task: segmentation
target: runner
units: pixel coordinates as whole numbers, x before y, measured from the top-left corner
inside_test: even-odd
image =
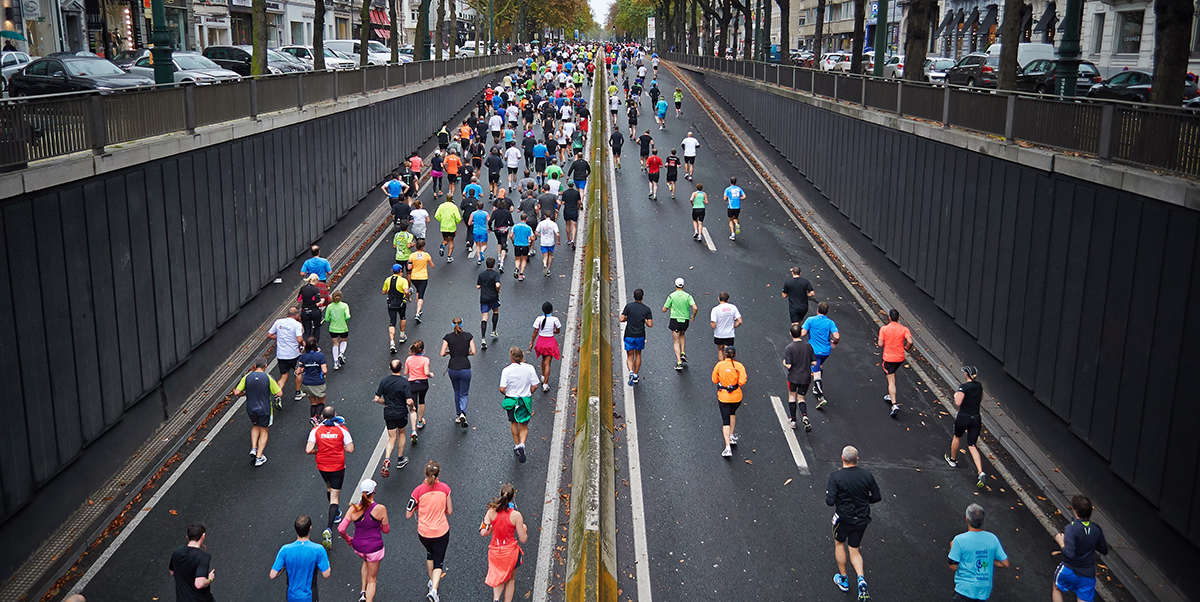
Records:
[[[714,333],[714,343],[718,349],[718,363],[725,357],[724,353],[726,346],[734,346],[735,334],[735,329],[743,323],[742,317],[736,305],[729,303],[730,294],[723,291],[718,295],[719,303],[710,312],[710,324]]]
[[[644,291],[639,287],[633,291],[633,300],[624,307],[619,318],[620,322],[626,323],[623,340],[626,356],[626,363],[629,370],[628,384],[632,386],[640,381],[640,369],[643,351],[645,347],[646,329],[653,327],[652,311],[643,303]]]
[[[394,205],[399,202],[401,198],[405,195],[408,187],[401,181],[399,172],[393,171],[390,175],[388,180],[381,186],[381,190],[388,196],[389,201],[389,205]]]
[[[847,550],[850,562],[858,575],[857,579],[858,601],[865,601],[870,599],[864,573],[860,545],[866,529],[870,521],[870,504],[877,503],[882,499],[878,485],[870,472],[857,466],[859,455],[857,448],[848,445],[842,449],[841,458],[842,468],[831,473],[828,481],[825,501],[827,505],[836,508],[833,520],[835,544],[835,557],[838,569],[833,578],[835,584],[843,592],[850,591],[846,568]]]
[[[416,403],[416,412],[415,429],[423,429],[425,425],[424,413],[425,415],[426,396],[432,376],[430,359],[424,355],[425,346],[422,340],[417,340],[410,347],[409,355],[405,360],[403,370],[408,379],[409,389],[413,399]]]
[[[816,409],[821,410],[826,405],[827,401],[824,396],[822,377],[823,362],[827,359],[840,340],[840,334],[834,321],[827,317],[828,309],[828,303],[822,302],[818,304],[818,315],[807,318],[802,325],[802,336],[808,336],[809,342],[812,347],[816,361],[811,370],[813,374],[813,392],[818,401]]]
[[[725,445],[721,455],[727,458],[732,456],[731,447],[738,445],[738,438],[735,432],[736,422],[736,413],[742,402],[743,396],[741,388],[746,385],[748,376],[745,367],[741,363],[736,361],[736,348],[731,345],[723,348],[723,359],[714,366],[711,377],[712,382],[717,385],[718,390],[717,394],[722,421],[722,433]]]
[[[412,233],[408,231],[410,223],[407,219],[398,223],[398,230],[393,237],[392,243],[395,250],[395,263],[402,266],[407,265],[410,256],[415,246],[416,236]],[[411,211],[408,217],[412,217]]]
[[[508,173],[508,186],[510,189],[515,187],[516,175],[523,156],[521,149],[514,147],[508,147],[503,152],[505,163]]]
[[[524,352],[518,347],[510,347],[510,365],[503,368],[500,379],[499,390],[503,397],[502,408],[507,412],[514,444],[514,453],[520,463],[524,463],[526,459],[525,449],[528,432],[528,423],[532,414],[532,392],[539,384],[537,373],[534,367],[524,362]]]
[[[280,372],[279,385],[281,389],[286,387],[289,377],[296,367],[304,343],[303,334],[303,327],[299,320],[299,308],[293,306],[288,308],[286,317],[278,319],[273,323],[266,337],[276,341],[276,354],[277,366]],[[299,401],[303,398],[299,377],[295,381],[295,401]],[[281,398],[276,398],[275,404],[277,408],[282,408]]]
[[[900,324],[898,310],[892,308],[889,312],[889,323],[880,328],[877,345],[882,348],[882,367],[886,377],[888,389],[888,394],[883,397],[885,401],[891,402],[890,416],[896,418],[900,408],[898,401],[896,381],[896,372],[904,363],[906,350],[911,349],[914,343],[912,335],[908,328]]]
[[[314,243],[310,248],[311,256],[302,264],[301,273],[302,278],[307,279],[310,274],[316,274],[321,282],[326,282],[333,268],[327,259],[320,257],[320,247]]]
[[[567,189],[561,194],[561,203],[567,238],[567,244],[576,249],[575,238],[577,231],[577,224],[582,201],[582,196],[581,191],[577,186],[578,180],[573,180],[567,182]],[[584,163],[580,159],[574,164]]]
[[[543,214],[543,220],[537,224],[537,233],[539,237],[540,249],[543,257],[542,261],[544,269],[544,276],[548,278],[551,274],[551,266],[555,247],[560,239],[559,228],[554,218],[554,211],[545,211]]]
[[[989,598],[993,587],[994,579],[993,572],[995,568],[1006,568],[1010,566],[1008,558],[998,538],[992,533],[982,529],[985,516],[984,509],[978,504],[972,503],[966,508],[965,519],[969,530],[954,537],[948,556],[949,567],[955,571],[955,600],[983,601]]]
[[[492,338],[498,338],[497,326],[499,317],[498,312],[500,305],[499,297],[501,286],[498,273],[494,269],[496,263],[495,258],[488,257],[486,264],[486,269],[478,275],[476,287],[479,291],[481,318],[481,350],[488,350],[487,335],[488,316],[490,312],[492,325]]]
[[[529,348],[540,359],[542,371],[542,392],[549,392],[549,379],[552,360],[560,359],[560,351],[556,336],[561,331],[562,325],[558,318],[552,315],[553,307],[552,303],[548,301],[542,304],[542,315],[534,321],[532,335]]]
[[[501,275],[504,271],[504,264],[507,256],[509,233],[514,224],[511,211],[511,203],[503,197],[498,197],[497,201],[493,204],[494,208],[487,222],[496,240],[498,258],[497,263],[497,270]]]
[[[443,184],[443,177],[445,173],[445,161],[443,158],[444,150],[439,149],[435,151],[434,156],[431,158],[429,180],[431,182],[433,194],[437,197],[444,193]]]
[[[683,93],[681,88],[677,87],[674,92],[673,96],[676,113],[676,117],[678,118],[682,117],[682,111]]]
[[[477,206],[481,201],[477,198],[464,195],[459,206],[459,211],[463,226],[464,251],[468,258],[474,253],[474,231],[469,222],[470,215],[477,209]]]
[[[453,512],[450,487],[440,480],[440,466],[435,460],[429,460],[425,467],[425,480],[412,491],[405,515],[407,520],[416,515],[418,536],[427,553],[428,590],[426,597],[429,602],[439,602],[438,588],[444,575],[444,560],[449,541],[449,525],[447,519]]]
[[[476,354],[476,348],[471,334],[462,329],[462,318],[456,317],[452,320],[453,330],[444,336],[440,352],[440,356],[444,357],[448,355],[447,374],[451,382],[453,391],[456,417],[455,422],[465,429],[468,425],[465,413],[468,403],[468,396],[471,379],[471,365],[469,357]]]
[[[451,263],[453,259],[454,240],[458,225],[462,220],[461,212],[454,202],[452,197],[446,196],[444,201],[436,209],[434,217],[439,223],[442,236],[442,243],[439,249],[439,256],[446,256],[446,262]]]
[[[650,156],[645,159],[646,170],[648,174],[649,190],[648,199],[657,200],[657,191],[661,168],[663,164],[663,160],[658,155],[658,149],[653,149]],[[642,138],[648,137],[648,133],[647,135]]]
[[[501,172],[504,168],[504,161],[500,154],[500,149],[493,147],[484,162],[488,170],[489,196],[494,197],[498,194]]]
[[[309,337],[305,343],[305,352],[299,356],[296,371],[297,378],[301,380],[301,390],[310,399],[310,413],[313,426],[318,424],[325,405],[326,391],[325,379],[327,371],[326,360],[324,354],[320,352],[317,337]]]
[[[353,439],[344,425],[344,420],[338,416],[332,406],[325,406],[322,415],[322,421],[309,432],[305,453],[315,456],[317,468],[325,484],[329,503],[329,509],[327,526],[323,533],[323,544],[327,551],[332,548],[332,534],[334,526],[342,517],[339,508],[339,495],[344,482],[345,464],[345,454],[354,452]]]
[[[408,263],[408,272],[410,280],[411,292],[415,292],[417,305],[414,320],[419,324],[422,320],[422,311],[429,279],[429,274],[433,264],[432,256],[424,250],[426,241],[422,239],[417,241],[414,251]],[[403,324],[401,330],[403,331]]]
[[[523,281],[524,279],[524,272],[528,262],[530,247],[535,235],[533,228],[528,225],[525,221],[519,221],[511,228],[511,234],[514,250],[514,278]]]
[[[618,123],[618,113],[622,103],[621,99],[616,93],[616,85],[610,86],[609,106],[612,125],[615,133],[617,133]]]
[[[790,324],[798,325],[804,322],[808,309],[809,300],[815,296],[815,292],[810,282],[801,276],[801,270],[799,266],[793,266],[790,270],[790,279],[782,286],[782,297],[788,301]]]
[[[385,452],[380,473],[382,478],[389,478],[392,452],[398,445],[396,468],[403,469],[410,460],[404,455],[406,442],[403,436],[405,429],[412,421],[415,435],[416,421],[416,406],[410,386],[410,379],[401,375],[409,362],[391,358],[389,362],[390,375],[383,378],[378,385],[374,398],[375,402],[384,406],[384,418],[387,437]]]
[[[212,602],[214,598],[210,587],[215,577],[215,570],[211,568],[211,555],[207,552],[204,544],[206,537],[206,527],[200,523],[192,523],[186,529],[188,542],[173,551],[167,568],[174,581],[177,601],[200,602]]]
[[[674,283],[676,290],[668,296],[661,311],[669,313],[668,327],[672,334],[674,354],[676,358],[675,371],[682,371],[687,362],[685,335],[691,321],[698,312],[698,308],[692,296],[683,290],[685,283],[683,278],[677,278]]]
[[[581,151],[574,154],[575,159],[568,168],[568,176],[578,190],[581,192],[586,188],[587,181],[591,172],[590,164],[585,160]]]
[[[650,134],[649,130],[645,130],[643,134],[637,138],[640,154],[639,153],[641,169],[645,172],[647,160],[651,153],[652,149],[656,148],[654,141]]]
[[[359,485],[360,503],[349,505],[345,518],[340,523],[338,529],[340,535],[362,560],[360,602],[373,602],[376,593],[379,565],[385,554],[382,536],[390,531],[386,507],[374,501],[377,484],[373,479],[366,479]],[[350,523],[354,523],[354,534],[350,537],[348,530]]]
[[[382,294],[386,295],[389,324],[388,328],[390,344],[389,353],[397,354],[396,341],[396,332],[397,322],[399,322],[400,334],[399,342],[403,343],[407,340],[405,332],[406,322],[406,311],[408,299],[411,293],[409,281],[402,276],[400,264],[393,264],[392,269],[392,275],[385,280],[382,287]],[[422,260],[418,253],[413,253],[417,258],[416,262],[420,264]],[[414,277],[413,284],[415,288],[416,282],[427,282],[427,280],[418,280]],[[414,265],[414,260],[410,257],[410,265]],[[424,270],[427,277],[427,266]],[[421,255],[427,255],[422,252]]]
[[[663,97],[655,102],[656,114],[656,119],[660,126],[660,130],[665,130],[666,118],[668,107],[667,101]]]
[[[631,140],[635,139],[636,130],[638,123],[638,119],[640,112],[639,106],[636,100],[632,97],[630,97],[627,102],[627,120],[629,128]]]
[[[985,475],[982,466],[982,460],[976,445],[982,427],[981,420],[981,406],[983,394],[983,386],[977,382],[977,369],[973,366],[963,366],[961,369],[966,381],[959,387],[954,396],[954,403],[959,408],[954,423],[954,435],[951,442],[950,453],[944,455],[944,459],[950,467],[957,467],[956,457],[965,433],[967,448],[973,460],[978,473],[977,488],[983,488]]]
[[[450,149],[443,162],[448,183],[448,193],[452,198],[456,193],[456,186],[459,180],[459,175],[460,169],[463,165],[463,161],[459,156],[455,149]]]
[[[534,174],[536,174],[536,183],[540,185],[543,180],[543,175],[546,169],[548,162],[549,149],[546,143],[542,141],[537,141],[532,148],[532,155],[533,159],[531,167]],[[551,137],[547,134],[547,141]],[[524,180],[518,183],[519,186]]]
[[[1090,522],[1093,509],[1092,502],[1086,497],[1078,494],[1073,496],[1070,503],[1075,519],[1065,528],[1064,532],[1056,535],[1055,540],[1061,549],[1063,560],[1056,569],[1052,597],[1053,602],[1062,602],[1064,592],[1074,594],[1079,602],[1093,602],[1095,595],[1095,583],[1096,553],[1108,555],[1108,546],[1101,527]]]
[[[727,203],[727,213],[729,221],[730,235],[729,240],[736,240],[736,234],[740,234],[740,224],[739,220],[742,200],[743,202],[745,195],[744,190],[737,185],[737,177],[730,177],[730,186],[725,189],[724,196]]]
[[[412,208],[410,216],[411,223],[410,226],[413,237],[414,249],[417,241],[424,242],[426,238],[427,226],[430,221],[430,216],[427,210],[423,209],[423,202],[416,198],[412,203]]]
[[[707,196],[703,189],[703,183],[696,183],[696,189],[692,194],[690,198],[692,209],[692,220],[694,232],[693,237],[696,241],[703,242],[703,224],[706,213],[706,207],[708,203]]]
[[[301,515],[294,521],[294,529],[297,535],[296,541],[281,547],[272,566],[269,576],[273,581],[281,572],[287,573],[287,584],[286,597],[289,602],[312,602],[316,593],[316,583],[315,574],[319,573],[323,578],[328,579],[332,574],[326,550],[321,546],[309,540],[313,520],[307,515]]]
[[[484,205],[482,201],[476,201],[474,205],[474,211],[470,213],[466,221],[472,230],[472,239],[474,243],[474,247],[477,257],[477,265],[480,265],[483,261],[486,250],[488,237],[488,224],[489,214],[483,209]],[[488,258],[490,262],[493,258]]]
[[[787,372],[787,379],[789,423],[791,428],[796,428],[796,411],[799,406],[802,423],[806,432],[811,432],[812,426],[807,414],[807,408],[806,397],[812,377],[812,369],[816,363],[811,345],[802,340],[802,327],[798,324],[791,324],[790,329],[792,341],[784,350],[783,364]]]
[[[614,125],[614,129],[610,136],[609,141],[616,171],[621,169],[621,150],[624,143],[624,136],[620,131],[616,130]],[[614,115],[614,122],[615,120],[615,113]]]
[[[683,156],[685,172],[685,179],[692,181],[694,173],[695,160],[697,155],[697,150],[699,147],[699,141],[694,137],[690,131],[680,144],[683,150]]]
[[[263,358],[256,359],[250,372],[242,378],[232,391],[233,396],[246,395],[246,411],[251,423],[251,447],[250,454],[254,459],[254,466],[258,467],[266,463],[265,449],[268,439],[268,429],[273,423],[272,400],[281,393],[281,387],[266,373],[267,363]]]
[[[523,552],[519,544],[527,541],[527,529],[520,512],[516,510],[514,500],[515,488],[507,483],[501,486],[499,495],[490,502],[480,525],[480,536],[492,538],[488,548],[488,571],[484,583],[493,588],[493,602],[500,602],[502,595],[504,602],[512,602],[515,588],[515,571],[520,566]]]
[[[300,287],[297,302],[301,304],[300,321],[303,327],[303,338],[315,337],[320,338],[320,326],[323,320],[323,311],[324,301],[321,297],[320,290],[317,285],[320,281],[317,273],[310,273],[305,284]]]

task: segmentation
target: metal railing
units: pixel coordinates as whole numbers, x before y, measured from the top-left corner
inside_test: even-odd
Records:
[[[192,133],[199,127],[258,117],[269,113],[303,108],[309,105],[503,65],[514,60],[513,55],[495,54],[464,58],[370,67],[355,70],[314,72],[243,79],[237,82],[202,86],[188,85],[107,93],[85,92],[0,100],[0,172],[24,168],[32,161],[86,151],[103,154],[108,146],[180,131]]]
[[[820,71],[801,67],[667,52],[662,54],[667,60],[742,77],[879,111],[936,122],[997,137],[1086,154],[1105,160],[1165,171],[1178,175],[1200,177],[1200,110],[1084,98],[1062,99],[1053,96],[942,85]]]

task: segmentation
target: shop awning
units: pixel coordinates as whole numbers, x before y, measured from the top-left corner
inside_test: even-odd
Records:
[[[961,10],[957,12],[951,11],[948,16],[948,23],[945,24],[945,28],[942,35],[947,38],[951,37],[957,30],[957,25],[962,18],[962,12]]]
[[[1029,27],[1032,20],[1032,13],[1033,9],[1031,4],[1024,4],[1021,12],[1023,16],[1019,31],[1024,32]]]
[[[979,30],[981,33],[985,33],[989,32],[991,28],[997,24],[998,10],[998,6],[994,4],[987,6],[987,11],[979,26]]]
[[[972,35],[972,28],[979,22],[979,12],[977,7],[972,10],[972,11],[964,23],[960,30],[961,35],[966,36]]]
[[[373,24],[386,26],[390,26],[390,21],[386,11],[376,9],[372,9],[370,12],[370,19]]]
[[[947,29],[950,22],[954,19],[954,15],[953,11],[948,11],[945,16],[943,20],[936,30],[933,36],[935,38],[941,36]]]
[[[1050,30],[1052,30],[1057,19],[1055,2],[1052,1],[1047,3],[1046,7],[1042,15],[1033,29],[1033,33],[1041,33]]]
[[[390,27],[388,28],[375,27],[374,32],[378,38],[384,41],[390,40]]]

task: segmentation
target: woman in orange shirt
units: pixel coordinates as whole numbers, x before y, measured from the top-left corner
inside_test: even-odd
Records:
[[[450,487],[440,481],[440,466],[436,461],[430,460],[425,467],[425,482],[413,490],[406,511],[406,519],[411,519],[415,513],[418,518],[418,537],[427,552],[427,570],[429,577],[427,598],[431,601],[439,600],[437,590],[444,573],[443,564],[449,540],[449,526],[447,518],[453,511]]]
[[[512,602],[515,586],[515,571],[521,564],[523,552],[519,544],[527,541],[527,529],[520,512],[515,510],[514,498],[515,490],[511,484],[506,483],[501,487],[499,496],[490,503],[480,526],[480,535],[484,537],[492,536],[488,551],[488,572],[484,582],[493,589],[493,600],[500,601],[502,593],[504,602]]]
[[[743,395],[741,389],[747,383],[747,372],[742,363],[735,361],[736,351],[733,346],[726,346],[724,353],[725,359],[717,363],[713,370],[711,378],[713,383],[718,386],[718,398],[722,421],[722,427],[723,437],[726,445],[721,455],[725,457],[732,457],[731,446],[737,445],[738,439],[734,431],[736,423],[736,412],[742,403]]]
[[[455,195],[456,184],[459,178],[459,170],[463,163],[461,158],[452,149],[444,160],[444,165],[448,183],[448,191],[451,198]]]

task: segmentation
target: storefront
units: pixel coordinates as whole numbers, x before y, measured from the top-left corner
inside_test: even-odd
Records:
[[[231,0],[229,8],[231,24],[232,45],[245,45],[252,44],[252,0]]]
[[[313,34],[314,6],[291,2],[286,2],[284,6],[284,19],[287,24],[286,44],[299,45],[312,45]]]
[[[209,7],[202,13],[197,5],[196,24],[196,37],[200,50],[209,46],[218,45],[227,45],[231,43],[231,21],[227,13],[223,10],[217,11],[217,7]]]

